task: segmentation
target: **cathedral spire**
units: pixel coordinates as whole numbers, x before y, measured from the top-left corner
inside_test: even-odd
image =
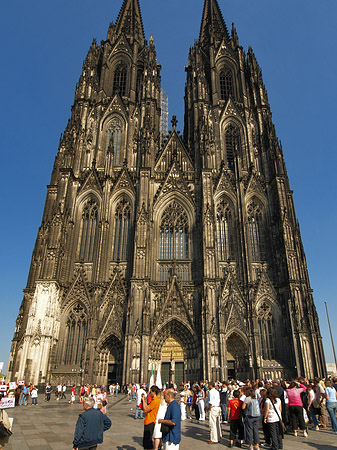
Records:
[[[139,0],[124,0],[123,4],[118,17],[116,24],[116,34],[117,36],[123,33],[131,40],[135,39],[140,43],[144,45],[145,41],[145,37],[143,25],[139,3]]]
[[[230,39],[227,27],[224,20],[217,0],[205,0],[203,13],[199,37],[199,41],[202,46],[206,46],[214,42],[221,42],[224,37],[229,41]]]

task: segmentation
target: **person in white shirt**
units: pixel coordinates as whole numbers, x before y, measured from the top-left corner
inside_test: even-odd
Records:
[[[57,389],[57,399],[58,401],[61,397],[62,393],[62,385],[60,384],[58,384]]]
[[[222,436],[221,431],[221,415],[220,400],[220,396],[219,391],[215,388],[215,384],[211,381],[209,384],[210,391],[209,389],[209,415],[210,437],[210,441],[208,441],[208,444],[215,444],[219,442]]]
[[[137,419],[138,417],[141,419],[143,419],[143,410],[141,406],[142,402],[142,396],[145,395],[146,397],[146,392],[144,389],[145,386],[144,385],[138,389],[136,393],[137,396],[136,403],[135,417],[133,418]]]
[[[272,443],[272,450],[277,450],[282,449],[282,430],[281,426],[282,408],[281,401],[278,397],[278,391],[274,388],[268,388],[264,408],[264,421],[267,425]]]

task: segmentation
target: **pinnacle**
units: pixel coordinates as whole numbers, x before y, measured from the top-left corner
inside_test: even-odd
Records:
[[[210,44],[212,38],[214,38],[221,41],[224,38],[229,41],[230,39],[227,27],[224,20],[217,0],[205,0],[203,13],[199,39],[200,44]]]

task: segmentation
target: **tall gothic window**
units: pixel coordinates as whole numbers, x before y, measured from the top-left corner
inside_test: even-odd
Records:
[[[117,93],[118,92],[121,96],[125,96],[126,94],[126,89],[127,73],[127,69],[125,65],[121,64],[122,65],[117,66],[114,73],[113,88],[113,93]]]
[[[115,216],[115,231],[114,244],[113,257],[114,261],[120,260],[125,261],[127,258],[128,252],[129,238],[131,223],[131,208],[130,203],[123,199],[117,206]]]
[[[248,206],[248,220],[249,236],[250,242],[251,256],[253,261],[260,261],[263,257],[263,251],[261,231],[262,229],[262,215],[260,207],[253,202]]]
[[[179,204],[173,201],[166,209],[162,217],[160,229],[160,259],[165,259],[169,260],[174,259],[187,259],[189,254],[188,235],[189,234],[187,214]]]
[[[220,261],[225,261],[229,259],[233,259],[233,226],[231,210],[227,203],[222,202],[219,206],[217,210],[217,225],[218,247],[218,257]]]
[[[113,166],[120,166],[122,161],[121,160],[122,158],[121,149],[122,133],[123,129],[121,121],[115,117],[111,123],[107,132],[106,147],[106,153],[113,153]]]
[[[226,100],[230,97],[229,96],[233,94],[233,84],[232,73],[230,69],[222,69],[219,76],[220,82],[220,96],[222,100]]]
[[[264,302],[258,309],[258,323],[260,339],[262,358],[265,360],[270,360],[274,359],[275,355],[274,341],[273,334],[273,321],[271,307]]]
[[[228,169],[233,170],[234,170],[234,158],[236,153],[237,155],[240,144],[240,141],[239,132],[237,128],[232,125],[230,125],[226,128],[225,135],[225,141],[226,151],[227,165]]]
[[[91,262],[93,259],[95,241],[97,229],[98,207],[96,201],[93,199],[89,199],[85,205],[83,209],[82,218],[82,231],[80,249],[80,259],[84,261]]]
[[[64,359],[64,364],[82,364],[83,360],[85,344],[86,335],[87,331],[87,314],[82,304],[78,303],[71,309],[69,314],[66,326],[66,332],[65,339],[66,345]]]

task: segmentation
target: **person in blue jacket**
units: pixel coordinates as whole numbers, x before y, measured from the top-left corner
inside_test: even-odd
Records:
[[[111,421],[108,416],[104,414],[99,410],[93,408],[95,402],[93,397],[86,397],[83,402],[83,407],[85,411],[80,415],[77,421],[73,443],[73,450],[94,450],[97,448],[97,444],[103,443],[103,432],[107,430],[111,427]]]

